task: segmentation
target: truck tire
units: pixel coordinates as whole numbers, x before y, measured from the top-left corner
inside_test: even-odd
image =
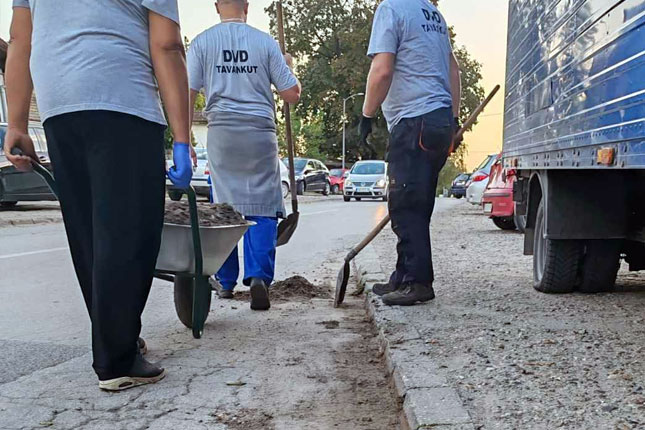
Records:
[[[499,228],[503,230],[515,230],[516,226],[513,218],[511,217],[493,217],[492,219],[495,225]]]
[[[591,240],[586,243],[584,261],[583,259],[581,282],[578,290],[583,293],[590,294],[605,292],[612,290],[615,284],[620,264],[620,255],[622,242],[619,240]]]
[[[579,241],[573,240],[553,240],[544,238],[544,225],[545,217],[544,202],[540,202],[536,218],[533,262],[534,270],[534,287],[537,291],[550,294],[559,294],[570,293],[575,290],[581,258],[581,245]]]

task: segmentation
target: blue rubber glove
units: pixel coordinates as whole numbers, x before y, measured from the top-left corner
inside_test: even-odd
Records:
[[[175,142],[173,146],[173,158],[174,166],[170,168],[167,174],[171,181],[176,187],[184,189],[189,187],[193,175],[192,164],[190,154],[190,149],[189,144],[180,142]]]

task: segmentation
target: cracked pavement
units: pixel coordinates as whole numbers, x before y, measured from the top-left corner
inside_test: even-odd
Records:
[[[156,280],[144,315],[143,334],[149,345],[148,359],[161,362],[169,373],[161,383],[114,394],[98,391],[96,378],[92,370],[87,318],[67,252],[59,249],[65,247],[62,225],[2,228],[0,242],[0,330],[0,428],[10,430],[42,428],[63,429],[333,429],[394,429],[399,407],[389,383],[373,332],[360,300],[350,297],[345,308],[333,309],[330,299],[305,300],[273,305],[269,312],[252,312],[247,302],[213,300],[203,339],[195,340],[176,318],[172,301],[172,284]],[[349,204],[333,201],[307,204],[294,242],[278,252],[278,280],[299,273],[318,285],[333,282],[342,261],[343,247],[361,236],[384,211],[382,203]],[[334,212],[351,221],[337,228]]]

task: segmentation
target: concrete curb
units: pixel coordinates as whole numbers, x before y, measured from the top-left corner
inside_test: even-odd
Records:
[[[377,330],[381,350],[385,356],[387,369],[392,379],[396,392],[403,404],[400,420],[402,429],[474,430],[475,427],[456,390],[450,386],[445,374],[437,364],[425,354],[427,348],[420,334],[409,322],[400,308],[384,306],[379,297],[370,292],[375,282],[384,282],[388,278],[381,268],[379,256],[370,244],[355,258],[354,263],[360,286],[365,286],[365,300],[366,310]]]
[[[7,227],[23,226],[38,225],[58,223],[62,222],[62,216],[54,216],[50,217],[26,218],[7,220],[9,219],[0,219],[0,228]]]

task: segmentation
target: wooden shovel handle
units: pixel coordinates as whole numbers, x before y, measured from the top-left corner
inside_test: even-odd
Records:
[[[359,253],[381,232],[390,221],[390,215],[388,214],[378,224],[359,244],[352,249],[345,259],[346,262],[353,260],[356,256]],[[464,124],[462,128],[457,132],[456,137],[461,137],[476,122],[477,118],[500,89],[498,84],[489,95],[473,112]]]
[[[385,228],[390,221],[390,216],[388,213],[371,232],[357,245],[352,249],[345,259],[348,262],[354,259],[356,255],[360,253],[368,244],[372,242],[375,237]]]
[[[295,164],[294,160],[295,156],[289,103],[284,101],[283,112],[285,119],[285,126],[289,164],[289,174],[292,208],[293,213],[298,213],[297,188],[295,178]],[[276,4],[277,25],[280,48],[283,54],[286,54],[286,47],[284,29],[284,24],[282,2],[278,0]]]

